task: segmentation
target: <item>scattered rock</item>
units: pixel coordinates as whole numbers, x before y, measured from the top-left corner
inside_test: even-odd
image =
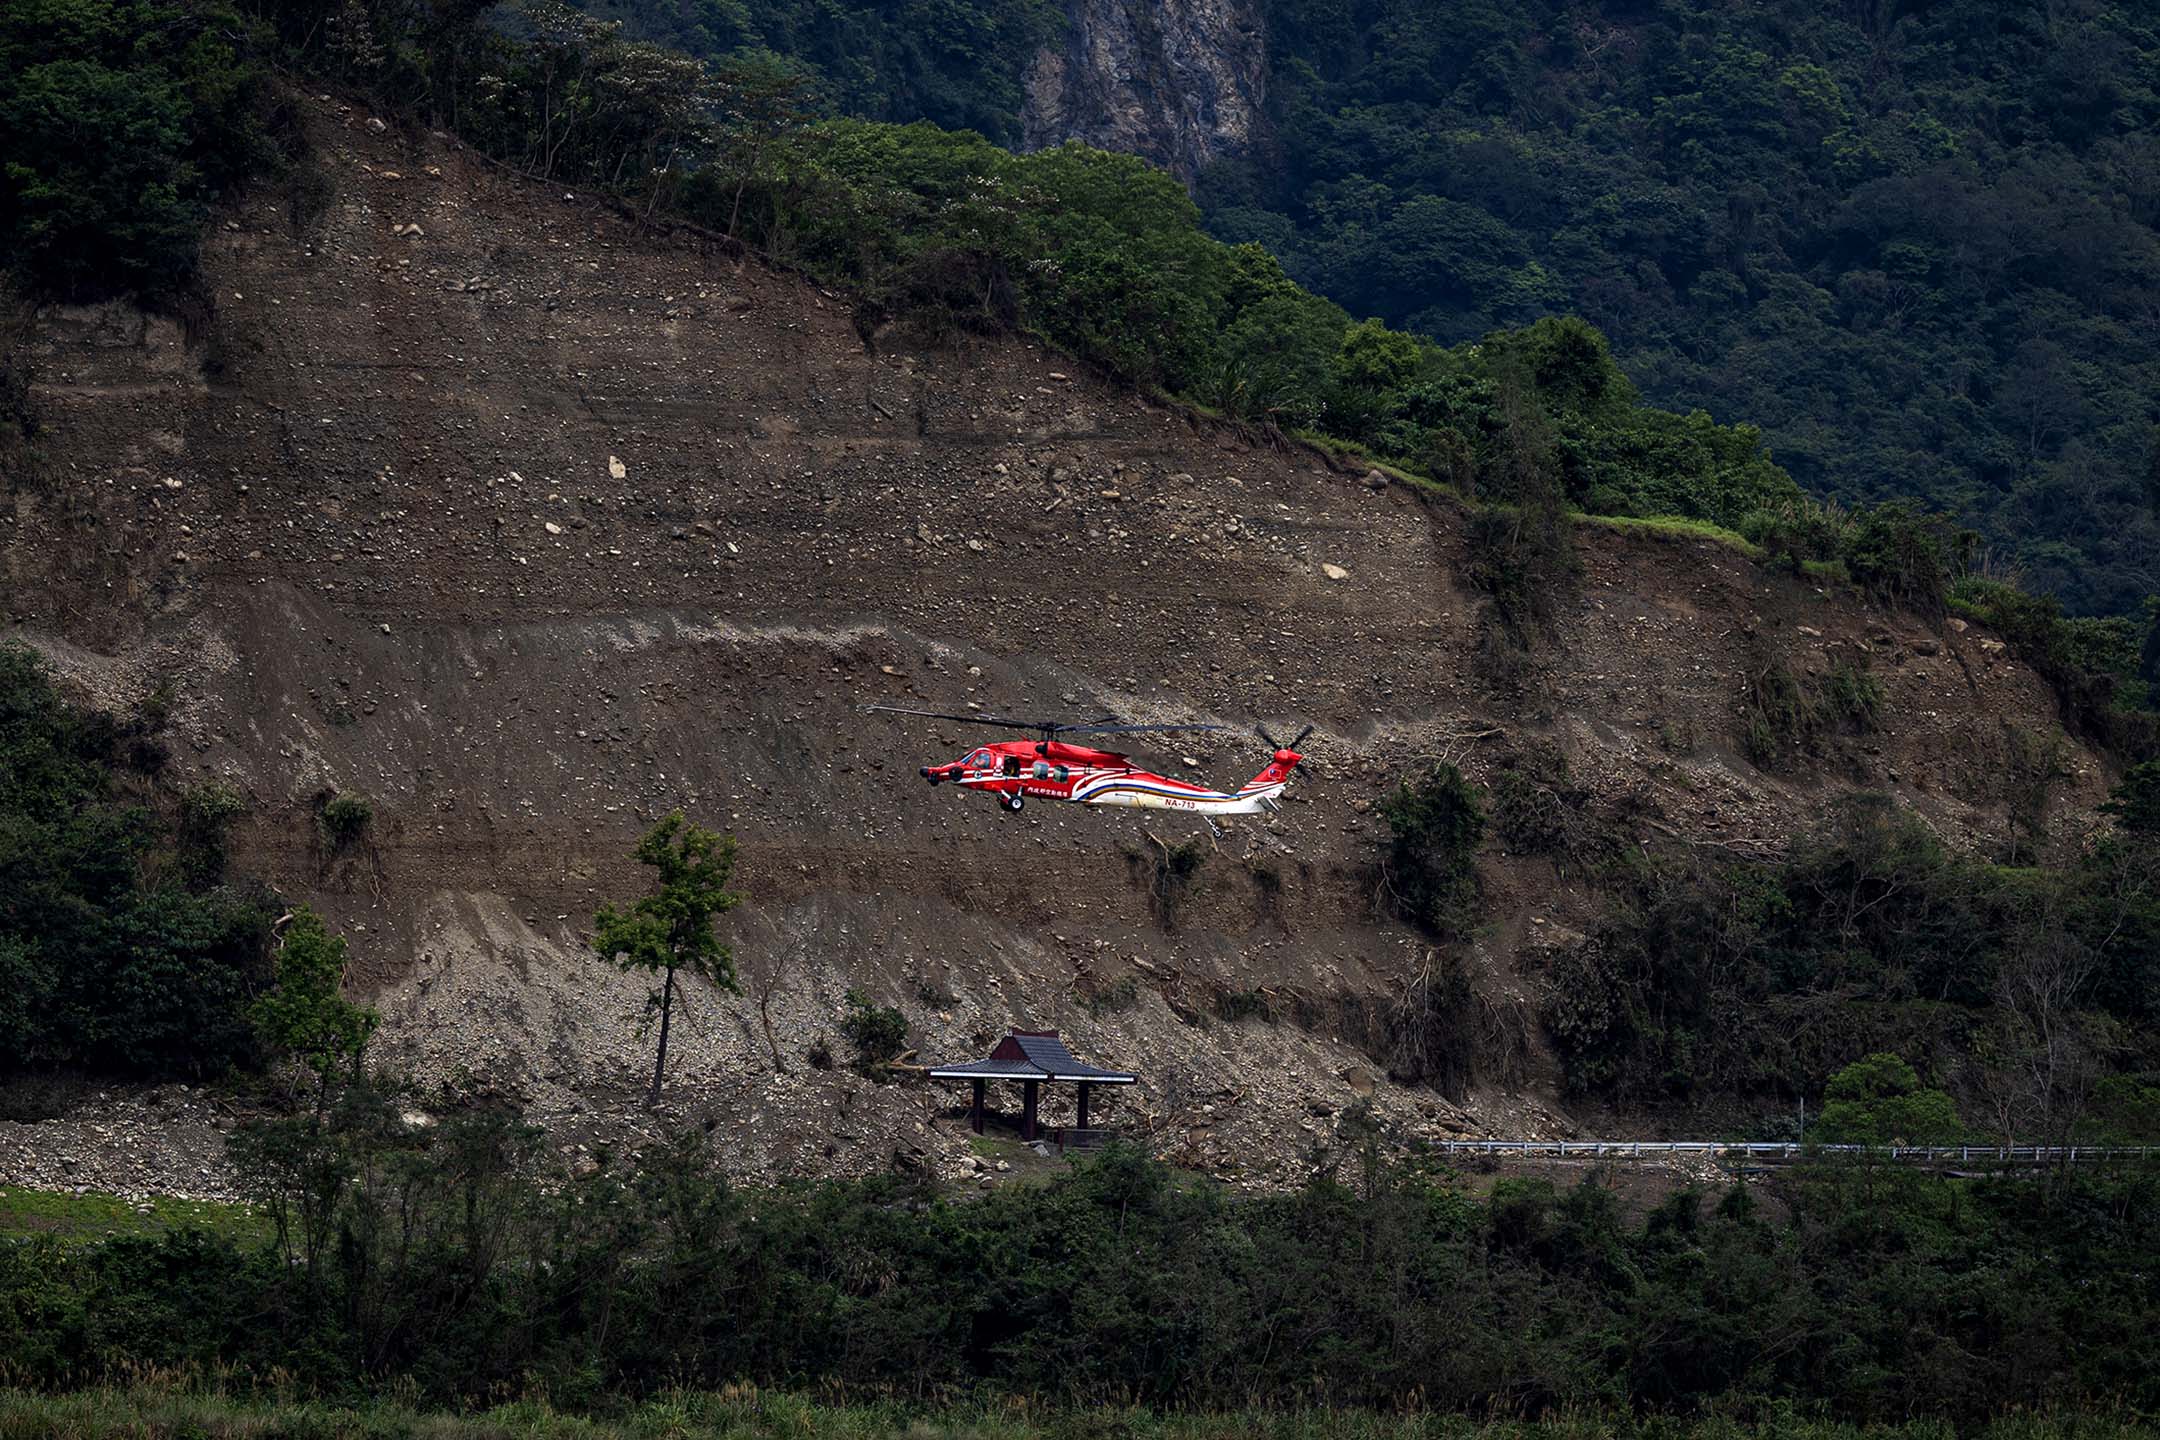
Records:
[[[620,480],[627,478],[627,468],[623,461],[611,454],[608,458],[608,468],[611,479]]]
[[[1349,570],[1337,564],[1324,562],[1321,567],[1323,574],[1327,580],[1339,582],[1349,580]]]

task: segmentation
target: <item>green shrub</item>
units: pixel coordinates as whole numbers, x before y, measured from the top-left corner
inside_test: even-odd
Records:
[[[283,932],[277,953],[275,985],[255,1001],[248,1014],[266,1048],[273,1054],[295,1057],[318,1075],[318,1104],[327,1100],[334,1073],[341,1067],[357,1067],[367,1042],[381,1019],[374,1010],[347,1002],[341,994],[346,970],[346,941],[332,933],[313,908],[300,906]]]
[[[372,806],[366,797],[355,792],[340,792],[326,799],[319,813],[319,824],[324,837],[333,851],[342,851],[356,842],[365,831],[373,816]]]
[[[877,1006],[867,992],[853,987],[845,995],[846,1007],[839,1024],[842,1034],[856,1049],[855,1069],[867,1076],[878,1075],[885,1064],[897,1056],[904,1048],[909,1029],[905,1016],[897,1008]]]
[[[2109,1037],[2142,1032],[2160,1012],[2160,898],[2150,857],[2127,839],[2096,845],[2057,867],[2006,868],[1948,850],[1922,820],[1884,796],[1841,802],[1781,860],[1677,852],[1607,869],[1607,912],[1586,940],[1551,956],[1541,1012],[1571,1086],[1622,1104],[1729,1097],[1804,1097],[1825,1076],[1874,1052],[1894,1051],[1961,1080],[1960,1096],[1974,1097],[1984,1082],[2014,1092],[2016,1067],[2029,1063],[2084,1076],[2136,1061]],[[2052,995],[2047,1025],[2009,1026],[2005,996]]]
[[[2054,598],[2030,595],[1998,582],[1968,576],[1950,589],[1950,604],[1958,614],[1995,629],[2018,656],[2048,682],[2055,693],[2066,728],[2135,761],[2160,754],[2160,716],[2142,673],[2146,649],[2153,649],[2160,634],[2160,609],[2155,609],[2155,628],[2141,645],[2135,626],[2128,619],[2067,619]]]
[[[1686,1187],[1648,1207],[1627,1203],[1606,1174],[1571,1185],[1503,1175],[1489,1190],[1404,1149],[1393,1111],[1364,1103],[1313,1117],[1309,1179],[1292,1190],[1214,1182],[1125,1146],[954,1196],[908,1176],[731,1184],[703,1132],[657,1137],[637,1159],[565,1174],[541,1135],[511,1114],[468,1103],[419,1131],[399,1121],[408,1095],[361,1083],[322,1118],[247,1124],[233,1146],[241,1179],[273,1233],[268,1246],[192,1231],[78,1244],[0,1243],[0,1315],[7,1316],[11,1390],[0,1396],[0,1430],[28,1435],[709,1436],[944,1435],[935,1406],[953,1405],[953,1437],[1456,1437],[1463,1439],[1933,1440],[1965,1431],[2012,1440],[2139,1433],[2110,1419],[2160,1406],[2160,1383],[2144,1360],[2153,1302],[2140,1278],[2160,1240],[2149,1174],[2078,1167],[2045,1178],[1952,1179],[1823,1161],[1707,1194]],[[128,1383],[152,1413],[84,1414],[68,1391],[107,1377]],[[195,1402],[224,1394],[282,1408],[205,1414]],[[349,1421],[326,1396],[400,1396]],[[1546,1419],[1494,1414],[1529,1389]],[[1310,1337],[1285,1346],[1286,1294]]]
[[[1867,733],[1877,726],[1884,692],[1882,682],[1865,668],[1838,658],[1832,662],[1829,673],[1822,684],[1817,701],[1820,711],[1828,721],[1841,724],[1857,733]]]
[[[1404,782],[1377,807],[1392,836],[1382,869],[1385,890],[1402,917],[1435,935],[1456,936],[1466,932],[1476,919],[1479,889],[1475,858],[1485,830],[1485,816],[1469,783],[1455,766],[1442,763],[1418,780]]]
[[[1839,559],[1845,552],[1853,531],[1853,519],[1834,502],[1818,502],[1808,497],[1795,497],[1745,514],[1735,529],[1763,552],[1767,561],[1783,564],[1796,573],[1806,573],[1808,565]]]
[[[1506,762],[1492,782],[1490,816],[1494,833],[1516,853],[1548,855],[1561,860],[1579,859],[1602,843],[1588,814],[1589,793],[1572,783],[1565,757],[1549,746],[1533,746]]]
[[[1128,972],[1110,985],[1088,992],[1083,1001],[1091,1017],[1099,1017],[1104,1014],[1122,1012],[1132,1008],[1139,1002],[1140,988],[1136,977]]]
[[[1807,1136],[1810,1140],[1828,1144],[1890,1145],[1955,1144],[1966,1136],[1950,1096],[1940,1089],[1923,1088],[1913,1068],[1897,1055],[1877,1052],[1847,1066],[1828,1082],[1823,1110]]]
[[[1863,666],[1839,658],[1832,661],[1828,673],[1820,679],[1805,681],[1794,675],[1783,659],[1758,648],[1754,655],[1741,708],[1739,740],[1742,751],[1757,768],[1770,772],[1785,769],[1795,760],[1824,754],[1830,738],[1840,733],[1864,734],[1873,730],[1879,721],[1884,692],[1881,681]]]
[[[2140,836],[2160,836],[2160,760],[2144,762],[2129,769],[2111,792],[2110,799],[2099,807],[2102,812],[2112,816],[2116,827],[2125,834]]]
[[[1840,556],[1855,582],[1880,601],[1936,616],[1943,611],[1952,577],[1968,567],[1978,543],[1976,533],[1957,529],[1946,517],[1928,514],[1913,502],[1895,501],[1854,512],[1853,523],[1842,539]]]
[[[226,838],[229,827],[246,809],[246,801],[237,788],[219,780],[202,780],[181,792],[177,828],[182,872],[188,883],[198,888],[222,882],[227,868]]]

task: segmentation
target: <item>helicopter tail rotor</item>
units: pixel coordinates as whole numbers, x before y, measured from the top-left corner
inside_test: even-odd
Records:
[[[1271,751],[1298,754],[1298,748],[1314,730],[1315,725],[1307,724],[1286,744],[1282,743],[1263,725],[1255,725],[1255,734],[1268,745]],[[1321,779],[1320,775],[1301,754],[1298,763],[1299,769],[1312,778]]]

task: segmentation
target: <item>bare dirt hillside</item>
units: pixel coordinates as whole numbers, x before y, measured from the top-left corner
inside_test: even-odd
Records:
[[[1395,779],[1445,755],[1479,777],[1509,750],[1543,739],[1646,837],[1773,849],[1849,788],[1887,789],[1958,841],[1987,840],[2005,826],[1999,761],[2022,732],[2057,728],[2048,690],[1979,631],[1938,631],[1764,572],[1715,542],[1585,528],[1583,597],[1525,699],[1488,690],[1458,511],[1303,453],[1256,447],[1019,342],[918,352],[890,336],[866,349],[844,300],[691,240],[646,235],[599,203],[498,172],[437,136],[403,136],[326,99],[313,103],[328,203],[302,216],[274,189],[235,208],[209,246],[214,313],[189,326],[120,307],[42,313],[29,340],[50,464],[6,494],[5,618],[90,695],[123,706],[170,679],[181,770],[227,776],[251,798],[238,862],[326,910],[348,932],[389,1053],[424,1074],[519,1096],[570,1145],[637,1126],[642,985],[589,959],[579,941],[597,901],[636,893],[635,837],[673,806],[741,837],[740,996],[695,995],[671,1075],[676,1112],[712,1118],[729,1161],[751,1172],[864,1171],[901,1159],[957,1174],[968,1154],[938,1094],[811,1065],[850,985],[906,1011],[924,1056],[965,1055],[1010,1024],[1060,1026],[1083,1057],[1144,1074],[1111,1119],[1148,1123],[1164,1151],[1258,1183],[1289,1180],[1343,1107],[1367,1092],[1402,1135],[1568,1130],[1541,1048],[1457,1103],[1389,1080],[1377,1038],[1428,947],[1374,910],[1375,801]],[[979,737],[956,726],[856,716],[866,700],[1318,727],[1287,813],[1223,836],[1169,929],[1144,888],[1160,846],[1195,838],[1189,824],[1038,803],[1016,818],[915,777]],[[1734,746],[1746,666],[1765,653],[1802,672],[1864,661],[1887,685],[1880,731],[1799,779],[1760,774]],[[1513,1016],[1535,996],[1528,957],[1587,923],[1586,902],[1543,863],[1488,855],[1494,918],[1476,951],[1482,1005]],[[1261,765],[1260,745],[1235,734],[1171,746],[1162,764],[1235,786]],[[332,789],[364,792],[376,816],[354,852],[327,853],[314,814]],[[2105,783],[2095,758],[2072,746],[2065,815],[2089,808]]]

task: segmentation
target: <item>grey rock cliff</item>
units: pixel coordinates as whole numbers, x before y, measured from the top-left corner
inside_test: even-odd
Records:
[[[1033,150],[1076,139],[1101,148],[1135,153],[1160,164],[1188,183],[1212,160],[1246,153],[1258,140],[1265,87],[1265,38],[1255,0],[1069,0],[1069,24],[1062,48],[1045,48],[1029,73],[1022,119],[1026,147]]]

